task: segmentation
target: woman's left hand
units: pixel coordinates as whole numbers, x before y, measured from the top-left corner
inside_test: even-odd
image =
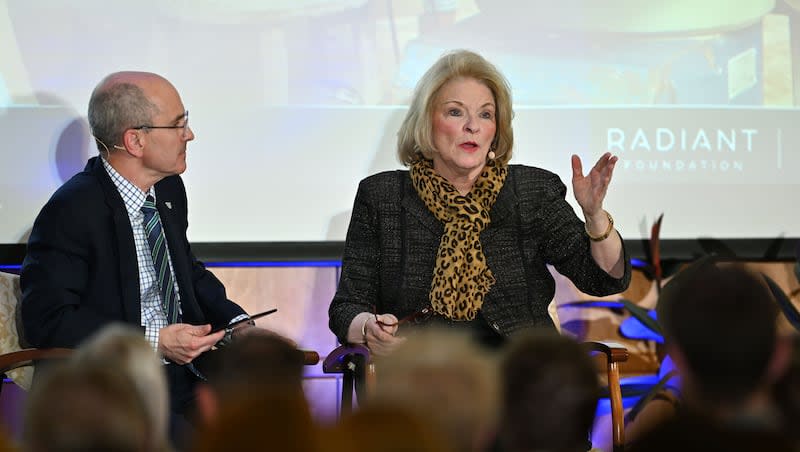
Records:
[[[602,209],[603,201],[606,195],[618,157],[607,152],[602,155],[594,166],[585,177],[583,174],[581,158],[573,154],[571,160],[573,173],[572,182],[574,195],[586,218],[592,217],[599,213]]]

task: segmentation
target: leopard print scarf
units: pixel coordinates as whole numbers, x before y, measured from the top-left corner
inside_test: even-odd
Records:
[[[480,241],[480,233],[490,222],[489,213],[506,178],[507,166],[497,166],[492,160],[487,164],[469,193],[465,196],[460,195],[456,188],[434,170],[430,161],[420,160],[409,167],[412,183],[420,197],[436,218],[444,223],[445,230],[439,245],[429,299],[434,311],[451,320],[474,320],[483,303],[486,294],[494,283],[495,279],[485,260]]]

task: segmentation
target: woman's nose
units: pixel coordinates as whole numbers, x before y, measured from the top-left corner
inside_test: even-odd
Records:
[[[476,133],[479,129],[477,123],[470,118],[466,122],[464,127],[467,132],[472,133]]]

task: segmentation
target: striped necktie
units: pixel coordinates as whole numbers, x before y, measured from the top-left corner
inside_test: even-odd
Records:
[[[177,297],[175,293],[173,276],[169,266],[166,241],[161,221],[152,196],[148,195],[141,209],[144,215],[144,227],[150,249],[162,299],[163,307],[169,324],[181,322],[177,304]],[[186,368],[203,381],[208,380],[193,363],[187,363]]]
[[[177,299],[174,288],[174,282],[168,259],[168,254],[165,236],[163,230],[161,221],[152,196],[148,195],[141,209],[144,215],[144,226],[150,248],[162,300],[164,311],[170,324],[179,322],[179,317],[177,303]]]

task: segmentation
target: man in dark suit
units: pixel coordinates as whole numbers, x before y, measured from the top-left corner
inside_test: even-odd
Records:
[[[165,360],[173,412],[183,416],[192,405],[194,385],[203,377],[192,363],[226,336],[225,330],[211,333],[213,327],[221,327],[248,317],[241,307],[227,299],[224,287],[194,256],[187,238],[187,197],[180,174],[186,170],[186,146],[195,137],[188,123],[188,114],[177,91],[171,83],[159,75],[139,72],[122,72],[109,75],[94,89],[89,104],[89,121],[101,155],[90,159],[85,169],[61,186],[43,208],[34,223],[21,273],[23,294],[21,312],[26,338],[32,345],[40,347],[74,347],[108,323],[122,322],[142,327],[145,336]],[[235,329],[233,335],[258,332],[251,322]],[[150,214],[161,225],[144,225],[146,203],[150,203]],[[167,246],[157,256],[154,236]]]

